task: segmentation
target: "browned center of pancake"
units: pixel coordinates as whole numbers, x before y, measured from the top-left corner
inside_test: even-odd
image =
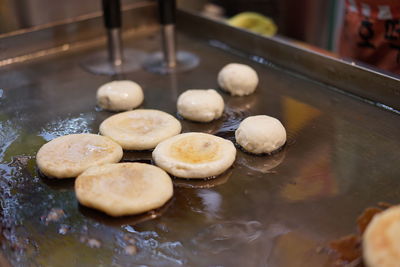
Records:
[[[195,164],[210,162],[217,160],[219,157],[218,153],[219,147],[218,143],[213,140],[209,138],[205,138],[197,136],[188,136],[177,141],[173,143],[171,147],[170,154],[173,158],[183,162]]]
[[[155,118],[151,117],[147,117],[131,116],[132,117],[128,117],[122,118],[114,123],[115,126],[119,128],[122,132],[128,133],[143,134],[147,134],[152,131],[161,124],[162,124],[162,120]]]

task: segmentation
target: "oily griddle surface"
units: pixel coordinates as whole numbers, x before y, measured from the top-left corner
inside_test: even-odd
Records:
[[[102,44],[77,49],[0,69],[1,100],[0,135],[0,183],[2,211],[2,251],[12,264],[20,266],[208,266],[328,266],[333,262],[323,248],[329,241],[354,231],[354,221],[364,208],[381,201],[400,203],[399,177],[400,125],[399,116],[337,92],[326,86],[270,65],[262,65],[211,46],[207,42],[180,35],[180,47],[197,54],[201,60],[200,66],[192,71],[177,75],[161,76],[141,70],[118,78],[134,80],[144,87],[145,99],[142,107],[159,109],[176,115],[176,97],[186,89],[217,88],[216,77],[221,67],[230,62],[239,62],[251,65],[259,74],[260,84],[255,94],[244,97],[232,97],[220,91],[225,100],[226,108],[223,118],[212,123],[202,124],[181,120],[184,132],[197,131],[212,133],[234,141],[234,132],[241,120],[250,115],[267,114],[280,119],[287,129],[288,141],[283,150],[271,156],[257,157],[239,151],[233,167],[216,180],[200,181],[175,180],[175,194],[167,206],[148,214],[116,219],[78,205],[74,195],[73,180],[50,180],[39,175],[35,165],[35,153],[48,140],[65,134],[88,132],[97,133],[99,124],[113,113],[96,110],[95,89],[113,78],[93,75],[84,71],[79,65],[80,59],[103,48]],[[159,43],[157,34],[150,33],[126,39],[125,46],[148,52],[157,50]],[[124,161],[151,162],[151,152],[125,152]]]

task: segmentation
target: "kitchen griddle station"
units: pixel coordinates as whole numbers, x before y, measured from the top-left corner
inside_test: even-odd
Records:
[[[180,48],[198,56],[200,64],[188,72],[159,75],[141,69],[117,77],[135,81],[143,87],[145,98],[142,108],[154,108],[176,115],[176,98],[184,90],[199,88],[217,88],[217,73],[225,65],[232,62],[248,64],[258,72],[260,83],[255,93],[245,97],[233,97],[219,90],[225,101],[226,107],[223,118],[207,124],[190,122],[180,118],[184,132],[195,131],[211,133],[234,141],[234,132],[242,119],[250,115],[266,114],[278,118],[287,129],[288,141],[282,150],[270,156],[255,156],[244,153],[239,148],[234,166],[222,176],[210,181],[191,181],[174,178],[174,196],[166,207],[146,214],[121,218],[113,218],[79,205],[73,192],[74,180],[51,180],[40,175],[35,164],[36,151],[47,141],[66,134],[90,132],[98,133],[99,124],[113,113],[97,109],[95,96],[97,87],[115,78],[94,75],[81,68],[79,62],[87,55],[104,50],[105,44],[101,13],[76,19],[1,36],[1,43],[7,53],[0,54],[0,175],[2,248],[1,265],[24,266],[316,266],[331,266],[333,260],[325,248],[328,242],[356,231],[355,219],[365,208],[383,202],[400,203],[400,115],[400,94],[399,79],[368,69],[353,62],[340,60],[332,55],[318,53],[292,41],[279,37],[267,38],[185,11],[178,11],[177,16],[177,32]],[[156,3],[149,1],[123,8],[123,40],[125,48],[151,53],[160,49],[160,36]],[[151,162],[151,151],[124,152],[123,161]]]

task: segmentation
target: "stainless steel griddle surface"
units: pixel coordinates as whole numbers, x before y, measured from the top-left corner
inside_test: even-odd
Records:
[[[400,117],[394,113],[377,108],[362,101],[339,93],[321,84],[270,65],[262,65],[209,45],[206,41],[180,34],[180,48],[196,53],[201,59],[200,66],[192,71],[174,76],[162,76],[141,71],[119,77],[136,81],[143,86],[146,100],[141,108],[156,108],[176,115],[176,98],[185,89],[217,88],[216,76],[221,67],[230,62],[239,62],[251,65],[259,74],[260,84],[255,94],[244,97],[232,97],[220,91],[226,102],[225,117],[210,124],[193,123],[181,119],[184,132],[197,131],[212,133],[234,141],[234,131],[242,119],[250,115],[265,114],[279,118],[288,130],[288,141],[283,150],[271,156],[256,157],[239,151],[234,166],[225,175],[214,180],[193,182],[175,179],[175,196],[164,209],[151,214],[115,219],[78,205],[73,192],[74,180],[49,180],[38,175],[35,164],[35,153],[45,142],[61,135],[86,132],[97,133],[99,124],[113,113],[96,110],[95,89],[112,78],[88,74],[78,64],[83,57],[103,47],[101,43],[18,64],[11,65],[0,69],[0,160],[0,184],[4,239],[2,251],[12,264],[19,266],[328,266],[332,262],[322,248],[328,241],[355,231],[355,220],[362,210],[381,201],[400,203],[400,138]],[[125,46],[148,52],[157,50],[159,44],[158,33],[150,32],[127,39]],[[152,152],[126,152],[123,160],[150,162]],[[129,255],[134,249],[128,247],[134,240],[137,251],[136,255]],[[60,216],[47,216],[51,210]]]

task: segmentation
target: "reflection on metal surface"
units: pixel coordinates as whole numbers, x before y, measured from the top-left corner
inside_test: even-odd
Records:
[[[131,225],[131,226],[155,219],[161,216],[172,204],[174,200],[169,200],[166,204],[159,208],[145,213],[136,215],[119,217],[112,217],[105,214],[99,211],[79,205],[79,211],[86,217],[91,218],[103,224],[112,226],[116,226]]]
[[[146,53],[137,50],[129,49],[124,49],[123,54],[123,59],[121,62],[121,57],[115,58],[117,56],[115,55],[110,58],[110,55],[105,52],[99,52],[89,56],[82,60],[81,64],[83,68],[90,72],[94,74],[105,75],[114,75],[128,73],[136,71],[141,68],[142,63],[146,57]]]
[[[16,63],[20,63],[37,58],[44,56],[52,55],[61,52],[67,51],[71,48],[69,44],[64,44],[64,45],[57,47],[52,48],[45,50],[40,51],[29,54],[6,59],[0,60],[0,67],[1,67]]]
[[[149,55],[147,59],[144,63],[144,68],[149,71],[154,73],[161,74],[167,74],[185,72],[190,70],[198,66],[200,61],[198,57],[194,54],[186,51],[178,51],[176,45],[176,40],[175,23],[169,24],[163,24],[161,27],[162,52],[156,52]]]
[[[197,191],[197,195],[201,198],[205,213],[208,219],[211,220],[217,218],[221,218],[220,214],[221,210],[222,201],[222,197],[218,192],[208,189],[202,189]]]
[[[277,167],[284,161],[286,152],[286,148],[281,149],[283,150],[277,152],[271,155],[261,155],[263,156],[255,155],[251,155],[247,153],[242,152],[242,153],[241,157],[237,160],[237,164],[239,164],[247,168],[251,171],[258,172],[264,174],[272,173],[276,173],[276,171],[272,169]]]
[[[227,221],[214,224],[206,228],[201,230],[192,240],[195,246],[197,246],[200,251],[204,251],[207,250],[213,254],[220,254],[221,252],[228,251],[235,247],[243,246],[254,241],[259,238],[262,234],[262,224],[258,221]]]
[[[218,130],[219,131],[223,122],[224,115],[223,113],[223,117],[216,120],[214,120],[208,123],[195,122],[185,119],[177,113],[177,118],[181,120],[181,122],[184,122],[182,132],[203,132],[211,134],[215,134]]]
[[[172,67],[167,65],[167,63],[164,58],[163,54],[159,51],[149,55],[147,59],[144,63],[144,68],[151,72],[160,74],[164,74],[184,72],[191,70],[199,65],[199,58],[193,54],[189,52],[185,51],[178,51],[176,54],[176,65]]]
[[[288,132],[291,132],[291,135],[295,135],[300,132],[306,127],[311,127],[311,122],[321,115],[321,111],[311,106],[292,98],[288,97],[283,97],[282,102],[283,107],[284,111],[284,125]]]
[[[292,180],[282,188],[281,194],[283,198],[289,201],[306,201],[335,196],[339,193],[338,182],[332,174],[331,165],[331,160],[324,155],[331,154],[330,146],[323,144],[318,144],[319,148],[307,157],[299,160],[300,161],[299,169]],[[302,161],[307,162],[312,162],[312,164],[301,164]]]
[[[289,231],[289,232],[279,236],[276,239],[276,245],[272,250],[268,262],[268,266],[284,267],[289,266],[305,267],[312,266],[316,266],[325,267],[332,266],[332,260],[327,254],[317,253],[319,247],[322,245],[312,238],[298,231]]]
[[[233,170],[232,169],[228,169],[227,171],[222,174],[217,176],[218,177],[207,179],[208,180],[198,179],[192,179],[174,178],[173,181],[174,186],[178,187],[187,188],[198,188],[196,189],[212,188],[216,186],[222,185],[228,182],[229,179],[232,174]]]
[[[70,134],[86,133],[90,133],[91,129],[90,125],[94,119],[94,113],[87,113],[85,114],[81,113],[78,117],[74,117],[65,119],[61,119],[53,121],[49,123],[42,129],[38,135],[43,137],[47,142],[57,137]]]
[[[256,106],[260,101],[256,94],[251,94],[251,95],[239,97],[229,98],[226,102],[227,109],[227,113],[232,112],[241,112],[244,114],[248,114],[250,110]]]

